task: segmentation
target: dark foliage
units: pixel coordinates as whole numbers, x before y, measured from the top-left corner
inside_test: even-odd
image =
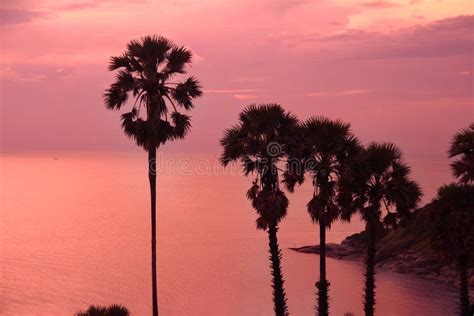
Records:
[[[98,306],[92,305],[85,311],[81,311],[75,314],[77,316],[129,316],[129,313],[127,309],[123,306],[117,305],[112,305],[108,307]]]
[[[447,262],[456,262],[459,270],[460,286],[460,315],[465,316],[469,315],[469,296],[467,276],[467,272],[473,259],[474,249],[474,186],[466,184],[452,184],[443,186],[439,189],[437,197],[432,201],[433,209],[431,218],[433,228],[431,234],[432,247],[439,252]]]
[[[458,158],[451,163],[452,172],[455,177],[458,178],[461,183],[474,183],[474,122],[468,128],[464,129],[457,133],[454,137],[450,148],[448,152],[450,158]]]
[[[111,71],[118,70],[116,74],[116,80],[106,91],[104,95],[105,104],[108,109],[119,110],[130,100],[134,100],[130,111],[122,114],[122,126],[125,133],[128,137],[135,140],[138,145],[146,150],[160,146],[170,140],[184,138],[191,126],[190,117],[179,112],[179,108],[189,110],[194,107],[193,100],[202,95],[202,89],[197,79],[191,76],[182,81],[178,81],[177,75],[186,74],[186,69],[192,62],[192,53],[187,48],[179,47],[171,41],[161,36],[146,36],[138,40],[133,40],[129,43],[125,52],[119,56],[111,57],[109,67]],[[142,108],[145,113],[141,113]]]

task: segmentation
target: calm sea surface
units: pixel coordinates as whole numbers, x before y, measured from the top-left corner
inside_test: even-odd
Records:
[[[151,315],[149,200],[146,153],[56,153],[34,154],[3,154],[0,159],[0,315],[71,315],[90,304],[105,304],[120,303],[126,305],[134,315]],[[162,315],[272,315],[272,302],[266,233],[255,229],[255,215],[245,194],[251,180],[229,170],[225,174],[218,165],[215,155],[167,155],[158,157],[158,279],[160,311]],[[283,253],[283,269],[290,313],[294,315],[314,315],[314,284],[317,279],[318,256],[296,253],[286,248],[318,243],[317,227],[311,224],[305,206],[312,189],[306,185],[289,196],[291,204],[287,218],[280,225],[279,240]],[[440,283],[406,275],[379,270],[377,274],[377,315],[453,315],[456,307],[456,290]],[[332,315],[343,315],[346,311],[362,316],[363,267],[359,263],[328,259],[328,276],[331,282],[330,299]],[[450,180],[448,162],[445,158],[414,158],[407,160],[413,166],[414,178],[420,182],[426,194],[425,201],[430,200],[438,186]],[[328,242],[339,242],[346,236],[363,228],[356,217],[351,224],[336,224],[328,234]]]

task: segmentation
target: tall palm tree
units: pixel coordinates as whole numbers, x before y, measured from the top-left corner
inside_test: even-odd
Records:
[[[452,143],[448,152],[450,158],[459,157],[459,158],[451,163],[453,174],[462,183],[474,183],[474,122],[469,127],[458,132],[454,137]]]
[[[202,95],[202,90],[198,80],[191,76],[180,82],[176,76],[186,74],[186,69],[192,62],[192,52],[184,47],[178,46],[171,41],[161,36],[145,36],[138,40],[133,40],[128,43],[126,51],[121,56],[111,57],[109,67],[110,71],[118,70],[115,82],[105,91],[104,98],[106,107],[111,110],[119,110],[126,105],[128,100],[132,99],[130,103],[130,111],[122,114],[122,128],[128,137],[135,140],[136,144],[148,152],[148,173],[151,199],[152,267],[152,290],[153,316],[158,315],[156,256],[156,149],[167,142],[184,138],[191,126],[190,117],[178,110],[189,110],[194,107],[193,100]]]
[[[438,191],[438,195],[433,201],[433,207],[432,218],[433,228],[431,236],[433,248],[442,254],[447,262],[456,262],[458,266],[460,285],[459,291],[460,297],[459,311],[461,316],[469,316],[470,314],[468,279],[468,268],[473,259],[474,239],[474,206],[474,186],[469,184],[450,184],[441,187]]]
[[[366,149],[364,153],[364,162],[356,169],[361,173],[356,177],[358,200],[354,207],[361,213],[362,219],[366,222],[367,249],[364,310],[366,315],[374,316],[375,304],[375,271],[376,245],[382,226],[394,226],[401,220],[409,220],[411,211],[416,208],[422,195],[419,185],[414,181],[410,179],[410,169],[402,160],[401,151],[394,145],[390,143],[377,144],[372,142]]]
[[[292,148],[293,157],[288,160],[287,167],[284,177],[287,188],[292,192],[296,183],[300,184],[305,180],[300,171],[309,172],[314,188],[313,196],[307,205],[309,214],[313,222],[319,224],[320,246],[320,279],[316,284],[318,296],[317,309],[320,316],[325,316],[329,314],[328,293],[329,283],[326,277],[326,230],[330,228],[332,223],[341,217],[343,208],[340,202],[345,201],[341,198],[349,193],[344,191],[350,186],[343,186],[342,182],[350,175],[350,167],[354,162],[361,150],[359,142],[350,129],[350,124],[337,120],[333,120],[323,117],[312,117],[301,124],[295,144],[297,148]],[[297,161],[301,162],[300,168],[294,168]]]
[[[267,230],[269,239],[269,248],[273,281],[273,292],[274,310],[276,315],[287,315],[288,311],[281,267],[281,252],[279,248],[277,238],[278,224],[286,215],[289,202],[283,191],[279,187],[280,180],[278,163],[285,155],[285,144],[288,138],[292,136],[293,132],[297,125],[297,118],[290,113],[286,113],[280,105],[274,104],[266,104],[262,105],[251,105],[245,108],[240,114],[238,124],[226,130],[221,141],[224,150],[220,160],[225,166],[232,161],[241,161],[245,175],[254,174],[255,178],[252,185],[247,193],[247,197],[252,201],[252,205],[258,216],[256,223],[258,229]]]

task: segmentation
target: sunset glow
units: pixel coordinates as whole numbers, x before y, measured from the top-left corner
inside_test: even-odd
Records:
[[[101,95],[113,76],[105,70],[109,56],[122,51],[127,41],[145,34],[163,34],[191,48],[195,52],[193,70],[201,79],[205,93],[193,115],[193,133],[185,141],[171,145],[169,150],[203,151],[216,150],[219,134],[246,104],[261,102],[280,102],[301,117],[316,113],[350,120],[362,139],[376,138],[398,142],[407,152],[416,154],[444,152],[454,131],[472,120],[474,114],[472,94],[472,60],[474,9],[470,0],[378,1],[240,1],[93,1],[67,2],[39,1],[2,1],[1,13],[2,150],[13,151],[29,148],[37,150],[60,149],[132,149],[134,144],[124,142],[115,115],[102,111]],[[420,127],[419,117],[424,118]]]
[[[474,0],[0,0],[0,315],[11,316],[287,316],[291,315],[398,316],[474,316]]]

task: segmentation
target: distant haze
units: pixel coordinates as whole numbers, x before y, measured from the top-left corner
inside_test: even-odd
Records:
[[[107,71],[108,58],[123,53],[128,41],[149,34],[159,34],[170,38],[178,44],[187,46],[196,54],[190,73],[201,80],[205,93],[192,113],[193,130],[186,140],[167,145],[168,151],[219,151],[218,141],[223,130],[236,122],[238,114],[247,104],[273,102],[280,103],[303,119],[311,115],[323,115],[351,122],[356,133],[365,143],[372,140],[396,142],[407,154],[444,155],[453,134],[474,120],[473,86],[474,8],[471,0],[416,0],[370,1],[340,0],[246,1],[186,0],[164,1],[20,1],[4,0],[0,5],[1,55],[0,63],[1,77],[0,143],[2,151],[56,150],[136,150],[133,143],[124,136],[120,128],[119,113],[105,110],[102,100],[102,92],[113,81],[113,74]]]

